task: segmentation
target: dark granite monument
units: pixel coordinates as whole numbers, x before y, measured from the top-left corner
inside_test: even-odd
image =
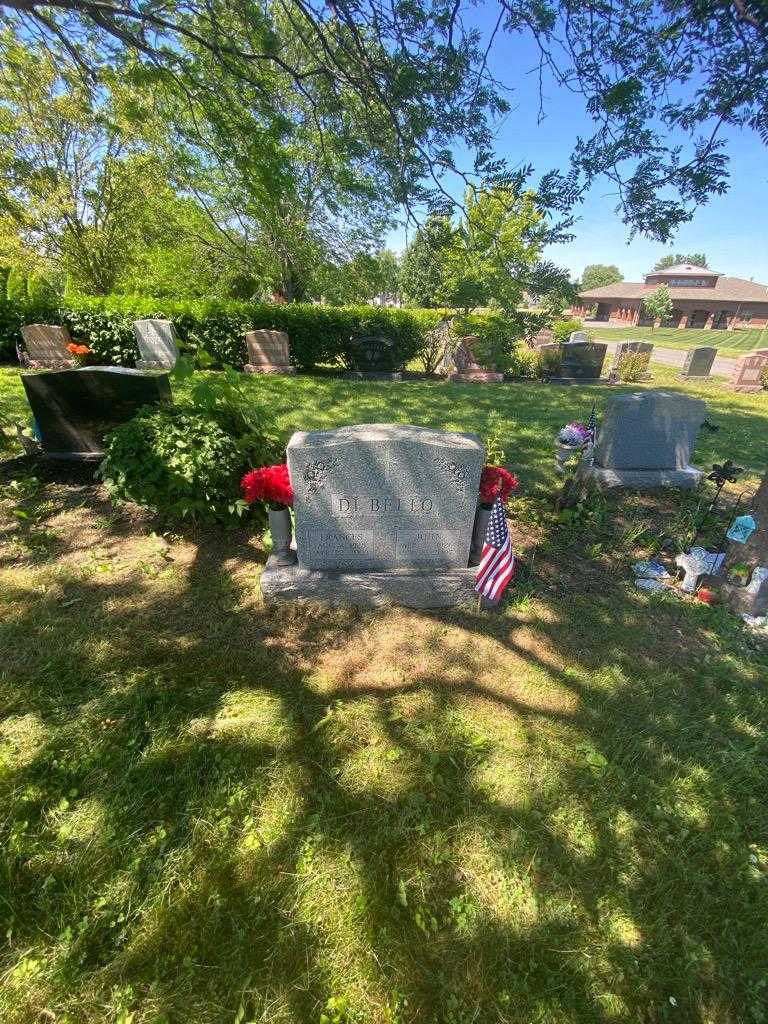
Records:
[[[690,349],[687,354],[680,376],[685,379],[690,378],[705,378],[709,377],[711,369],[717,354],[717,348],[713,347],[702,346]]]
[[[595,380],[600,379],[607,349],[606,343],[583,341],[571,341],[561,346],[561,363],[560,380]]]
[[[385,379],[398,380],[402,378],[402,370],[394,340],[380,335],[352,336],[347,345],[347,357],[351,370],[346,376],[359,379]]]
[[[70,370],[22,374],[22,382],[41,437],[43,455],[53,459],[84,460],[99,460],[104,452],[104,437],[110,430],[132,418],[141,406],[172,402],[168,374],[145,374],[138,370],[120,367],[84,367]]]

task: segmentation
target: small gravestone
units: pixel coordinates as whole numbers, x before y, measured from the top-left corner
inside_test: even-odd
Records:
[[[133,322],[133,330],[140,353],[140,358],[136,362],[137,368],[141,370],[169,370],[174,368],[179,356],[177,338],[174,326],[171,321],[160,319],[146,319]]]
[[[614,353],[611,368],[612,373],[618,373],[621,361],[625,356],[638,355],[642,358],[642,365],[640,369],[640,374],[644,376],[648,376],[650,361],[654,346],[652,343],[639,341],[624,340],[618,343]]]
[[[395,341],[383,335],[363,335],[351,337],[347,345],[347,360],[352,369],[345,376],[358,379],[383,379],[398,380],[402,378],[402,371]]]
[[[396,603],[417,607],[439,607],[472,598],[475,571],[467,567],[484,453],[482,442],[473,434],[449,433],[412,426],[370,424],[293,435],[288,446],[288,465],[293,488],[298,566],[281,569],[269,564],[261,579],[265,597],[308,597],[362,604]]]
[[[561,360],[560,379],[564,381],[575,380],[596,380],[600,378],[607,349],[606,343],[583,341],[570,341],[560,347],[561,351]]]
[[[97,460],[104,454],[104,437],[110,430],[132,418],[141,406],[172,401],[168,374],[144,374],[138,370],[120,367],[85,367],[72,370],[22,375],[22,382],[41,437],[43,454],[49,458],[76,460]]]
[[[742,392],[756,392],[762,390],[762,385],[760,379],[762,372],[768,365],[768,352],[758,350],[747,354],[738,359],[733,369],[728,385],[731,390]]]
[[[582,331],[575,331],[570,333],[568,341],[569,344],[578,343],[585,343],[589,342],[589,338],[587,333]]]
[[[716,347],[701,346],[691,349],[687,353],[686,358],[680,374],[681,378],[708,378],[718,351]]]
[[[592,481],[600,488],[627,487],[639,490],[648,490],[666,486],[690,489],[699,483],[703,473],[689,465],[699,430],[706,416],[706,404],[699,399],[662,391],[647,391],[642,393],[617,396],[607,404],[590,462],[581,465],[579,477]]]
[[[22,325],[21,332],[24,345],[23,351],[19,351],[20,362],[27,367],[35,369],[66,369],[76,365],[71,352],[65,347],[73,342],[67,327],[45,324]]]
[[[286,374],[291,375],[297,372],[295,367],[290,364],[290,355],[289,338],[287,334],[280,331],[263,329],[246,332],[245,339],[248,352],[248,362],[244,367],[245,372],[264,374]]]
[[[477,361],[474,350],[479,341],[478,336],[466,336],[461,339],[453,357],[456,371],[448,376],[448,379],[454,382],[503,382],[504,374],[497,372],[495,367],[483,367]]]

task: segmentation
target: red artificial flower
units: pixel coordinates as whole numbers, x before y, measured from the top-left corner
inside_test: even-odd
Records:
[[[67,350],[72,354],[78,356],[84,356],[91,353],[91,349],[86,345],[71,342],[66,345]]]
[[[506,503],[512,491],[517,490],[518,482],[515,476],[503,467],[486,465],[482,471],[480,483],[480,499],[483,504],[492,504],[497,496],[501,498],[502,503]]]
[[[269,502],[275,504],[292,506],[294,496],[286,463],[248,471],[243,477],[240,485],[245,501],[250,503],[256,500]]]

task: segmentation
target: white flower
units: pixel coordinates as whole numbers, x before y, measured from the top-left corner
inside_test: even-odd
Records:
[[[677,1005],[677,1001],[675,997],[671,996],[669,998],[669,1002],[672,1007],[676,1007]]]

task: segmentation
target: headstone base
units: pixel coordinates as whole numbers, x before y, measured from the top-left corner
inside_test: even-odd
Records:
[[[348,370],[344,372],[343,377],[349,380],[371,380],[394,381],[401,381],[403,378],[403,372],[393,372],[363,371]]]
[[[415,608],[438,608],[473,602],[477,597],[474,589],[476,570],[471,568],[454,570],[366,572],[336,573],[304,569],[299,566],[279,566],[275,557],[271,555],[261,577],[261,589],[265,601],[306,599],[324,601],[333,604],[350,604],[362,606],[396,605]]]
[[[679,470],[662,470],[609,469],[591,465],[582,465],[579,470],[579,477],[585,483],[595,485],[598,490],[606,490],[616,487],[621,487],[641,491],[648,491],[663,488],[671,488],[687,490],[697,487],[703,476],[703,472],[690,466]]]
[[[763,386],[759,383],[753,384],[739,384],[741,385],[727,384],[728,388],[733,391],[743,393],[756,393],[764,390]]]
[[[455,373],[448,375],[447,379],[451,382],[460,383],[472,383],[476,382],[491,383],[503,383],[505,374],[491,371],[468,371]]]
[[[547,383],[564,384],[570,385],[577,384],[589,384],[589,385],[610,383],[609,378],[599,377],[546,377]]]
[[[289,375],[295,375],[297,372],[297,368],[289,365],[271,364],[249,364],[244,365],[244,371],[248,373],[259,374],[267,374],[274,375],[278,374]]]
[[[149,360],[140,360],[136,360],[136,369],[143,371],[159,370],[164,372],[168,372],[169,368],[168,366],[159,361]]]

